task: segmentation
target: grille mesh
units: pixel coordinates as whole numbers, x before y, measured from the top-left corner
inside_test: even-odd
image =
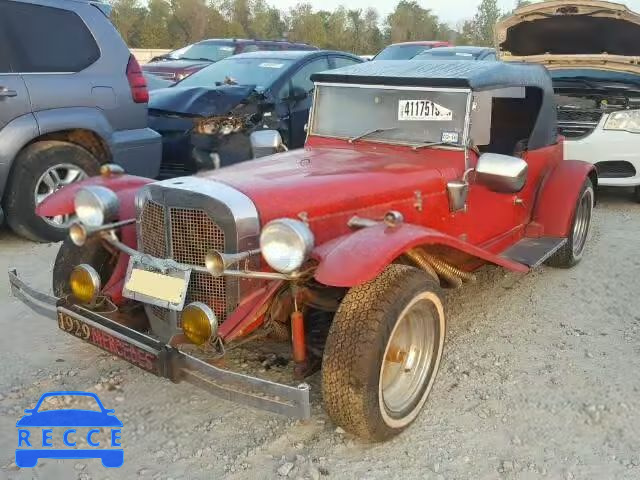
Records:
[[[162,206],[152,201],[148,201],[143,210],[141,218],[141,234],[144,253],[160,258],[165,258],[167,254],[166,250],[165,235],[165,230],[164,210]]]
[[[584,110],[568,109],[558,108],[558,120],[568,122],[581,122],[598,123],[602,117],[603,113],[601,110]]]
[[[206,253],[211,250],[225,251],[225,234],[221,227],[212,220],[204,211],[197,209],[169,208],[171,242],[173,253],[171,257],[177,262],[204,266]],[[221,322],[225,320],[228,313],[234,309],[236,305],[228,305],[226,292],[227,282],[234,279],[216,278],[207,273],[192,272],[187,294],[186,303],[197,301],[205,303],[211,307]],[[165,241],[166,224],[165,219],[164,207],[152,201],[146,201],[141,217],[141,230],[142,248],[144,252],[159,258],[166,258],[170,257]],[[163,308],[153,306],[152,311],[158,317],[165,320],[169,319],[169,311]]]
[[[179,262],[204,266],[206,253],[211,250],[225,251],[225,236],[223,230],[201,210],[195,209],[188,209],[170,208],[172,242],[173,246],[173,259]],[[221,321],[225,320],[227,315],[226,294],[226,278],[222,277],[217,278],[201,272],[192,272],[187,297],[187,302],[199,301],[209,305]]]

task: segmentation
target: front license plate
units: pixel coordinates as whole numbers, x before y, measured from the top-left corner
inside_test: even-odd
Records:
[[[84,321],[61,312],[58,312],[58,326],[62,330],[121,358],[155,375],[159,375],[159,361],[157,355],[133,344],[115,335],[91,325]]]
[[[182,310],[186,298],[187,290],[191,272],[189,270],[183,271],[174,270],[163,273],[156,272],[142,264],[139,258],[131,257],[123,291],[123,295],[127,298],[162,307],[177,311]]]

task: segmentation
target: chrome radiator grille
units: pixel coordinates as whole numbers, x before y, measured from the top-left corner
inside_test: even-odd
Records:
[[[161,258],[170,258],[181,263],[204,266],[206,253],[211,250],[225,251],[225,231],[201,209],[166,207],[150,200],[145,203],[141,216],[141,247],[143,252]],[[192,272],[187,294],[186,303],[197,301],[205,303],[211,307],[221,322],[225,320],[229,312],[234,310],[235,306],[227,303],[227,282],[233,282],[233,279],[217,278],[205,273]],[[153,311],[160,318],[167,319],[168,311],[154,306]],[[168,221],[170,228],[165,228]]]

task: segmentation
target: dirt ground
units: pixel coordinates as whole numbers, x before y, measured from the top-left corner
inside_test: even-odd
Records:
[[[222,401],[186,384],[175,385],[145,373],[59,331],[53,321],[33,314],[9,294],[5,270],[14,266],[34,285],[48,289],[56,245],[33,245],[0,231],[0,356],[0,478],[87,479],[123,478],[174,479],[342,478],[349,479],[640,479],[640,206],[623,194],[605,191],[597,208],[591,238],[583,263],[569,271],[544,268],[523,277],[488,267],[480,273],[478,283],[447,294],[448,338],[440,374],[427,406],[414,425],[399,437],[385,444],[368,445],[335,428],[321,409],[317,379],[313,379],[313,419],[305,424]],[[13,462],[17,439],[15,423],[25,408],[32,408],[42,393],[53,390],[85,390],[97,392],[102,400],[123,422],[124,467],[107,471],[98,460],[42,460],[35,469],[18,469]]]

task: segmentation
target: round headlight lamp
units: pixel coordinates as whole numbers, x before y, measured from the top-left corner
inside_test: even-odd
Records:
[[[117,195],[111,190],[102,186],[92,185],[80,189],[76,194],[74,200],[75,211],[78,218],[85,225],[94,227],[98,227],[109,221],[113,220],[117,216],[119,207],[119,201]]]
[[[181,315],[182,327],[184,334],[188,340],[195,344],[200,346],[212,339],[217,335],[218,323],[216,316],[209,306],[201,302],[193,302],[184,308]]]
[[[72,271],[69,280],[69,285],[74,298],[78,301],[84,304],[89,304],[95,302],[101,290],[101,281],[100,276],[94,268],[87,264],[82,264],[75,267]]]
[[[276,271],[287,274],[295,271],[301,267],[308,258],[314,246],[314,235],[306,224],[302,221],[284,218],[271,221],[263,229],[260,236],[260,246],[262,255],[266,262]]]

